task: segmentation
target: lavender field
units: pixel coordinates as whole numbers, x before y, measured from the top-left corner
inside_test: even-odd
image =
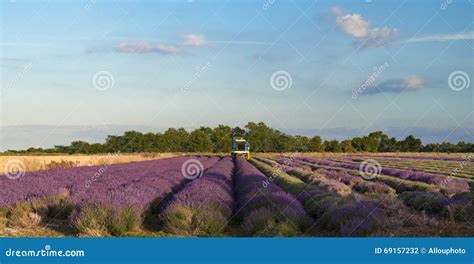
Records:
[[[147,161],[69,168],[58,168],[27,173],[17,178],[0,175],[0,236],[7,237],[20,236],[27,237],[74,236],[97,237],[120,236],[175,237],[235,237],[258,236],[270,237],[369,236],[441,237],[446,236],[474,236],[474,167],[470,158],[446,156],[432,156],[344,154],[335,155],[290,153],[292,154],[260,154],[248,161],[240,157],[205,155],[181,156]]]

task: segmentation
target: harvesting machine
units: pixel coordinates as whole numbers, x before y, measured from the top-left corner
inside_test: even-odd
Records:
[[[233,138],[232,143],[232,151],[231,153],[233,157],[235,157],[239,155],[243,155],[248,161],[250,158],[250,146],[248,142],[243,138]]]

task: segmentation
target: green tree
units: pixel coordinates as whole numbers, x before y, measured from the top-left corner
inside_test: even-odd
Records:
[[[309,141],[308,147],[308,151],[313,152],[322,152],[324,151],[324,147],[322,143],[321,137],[319,136],[313,136]]]
[[[268,127],[265,123],[261,122],[257,124],[253,122],[249,122],[246,126],[247,132],[246,137],[250,144],[254,152],[266,152],[275,151],[277,142],[274,141],[276,134],[274,130]]]
[[[400,142],[400,150],[403,152],[417,152],[421,150],[422,144],[421,140],[416,138],[412,135],[408,135],[404,140]]]
[[[214,152],[222,152],[229,153],[231,150],[232,146],[232,128],[228,126],[222,125],[217,126],[219,127],[214,128],[212,134],[211,139],[213,143],[213,148]]]
[[[351,153],[356,152],[355,148],[352,145],[352,144],[351,140],[347,139],[347,140],[342,141],[340,145],[341,145],[341,148],[342,152]]]
[[[400,151],[400,147],[399,143],[395,137],[389,138],[387,137],[382,139],[379,145],[379,152],[396,152]]]
[[[143,133],[135,131],[126,131],[122,137],[123,137],[125,144],[122,148],[122,151],[127,153],[142,152],[144,151],[144,146],[145,142]]]
[[[237,127],[232,128],[232,137],[244,137],[246,136],[246,132],[245,129],[243,129],[237,126]]]
[[[310,151],[309,150],[310,140],[308,137],[304,136],[297,136],[299,135],[290,138],[292,138],[292,142],[293,148],[292,146],[291,151],[304,152]]]
[[[355,137],[351,139],[351,143],[355,150],[358,151],[364,151],[363,149],[363,145],[362,138],[360,137]]]
[[[324,144],[324,150],[327,152],[341,152],[342,150],[340,143],[336,140],[333,140],[329,141],[324,141],[323,146]]]
[[[213,150],[213,146],[212,142],[210,138],[206,133],[201,130],[197,129],[192,132],[189,136],[187,147],[187,150],[191,152],[212,152]]]
[[[187,145],[188,147],[187,140],[188,142],[189,133],[183,128],[176,129],[174,128],[169,128],[162,136],[162,140],[160,140],[165,146],[164,150],[168,152],[183,152],[187,151]]]

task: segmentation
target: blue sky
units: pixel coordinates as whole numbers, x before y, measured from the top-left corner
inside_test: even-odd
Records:
[[[472,80],[474,73],[474,5],[472,1],[272,1],[99,1],[37,1],[3,0],[1,4],[0,64],[2,93],[1,110],[1,149],[7,149],[64,144],[73,139],[101,141],[108,135],[130,129],[148,131],[174,127],[194,128],[201,125],[212,126],[223,124],[242,126],[249,121],[262,121],[283,131],[308,135],[321,134],[325,138],[345,138],[381,129],[399,138],[413,133],[427,142],[447,140],[473,142],[474,128]]]

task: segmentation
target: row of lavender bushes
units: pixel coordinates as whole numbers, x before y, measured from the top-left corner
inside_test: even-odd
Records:
[[[235,159],[236,168],[234,182],[234,189],[236,194],[238,207],[237,216],[242,221],[241,228],[245,236],[283,236],[283,237],[303,235],[312,226],[312,220],[308,215],[301,204],[295,197],[273,183],[261,172],[255,167],[247,161],[239,157]]]
[[[393,195],[397,192],[388,185],[382,182],[370,181],[365,180],[359,176],[352,175],[345,171],[340,171],[330,170],[323,168],[317,168],[314,172],[311,167],[303,163],[293,159],[280,157],[275,160],[280,164],[288,167],[285,171],[289,174],[301,178],[303,181],[318,185],[321,188],[329,190],[334,190],[342,194],[350,192],[351,189],[359,193],[372,194],[386,194]]]
[[[382,158],[391,159],[389,158],[397,159],[401,159],[422,160],[431,160],[452,161],[462,161],[473,162],[473,160],[472,159],[459,157],[459,158],[455,157],[435,156],[424,156],[404,155],[369,155],[371,156],[365,155],[348,155],[348,157],[361,158]]]
[[[370,181],[372,182],[379,182],[389,186],[393,189],[398,193],[402,193],[406,191],[440,192],[440,188],[436,186],[422,182],[406,180],[400,178],[389,176],[384,175],[380,175]],[[347,184],[351,185],[355,183],[356,184],[361,181],[365,181],[361,177],[359,170],[353,170],[344,168],[336,167],[331,167],[323,165],[318,165],[300,160],[298,162],[309,166],[311,170],[325,174],[328,173],[328,177],[341,180]]]
[[[99,181],[92,183],[92,186],[82,191],[71,194],[71,200],[76,206],[70,218],[72,222],[81,234],[89,235],[108,233],[117,236],[121,236],[136,229],[141,226],[146,216],[147,215],[156,211],[160,203],[166,196],[170,195],[188,181],[182,174],[182,164],[191,158],[196,159],[203,164],[203,168],[207,169],[215,164],[219,159],[219,157],[187,157],[185,156],[172,159],[162,163],[149,166],[140,166],[126,173],[122,171],[118,174],[110,174],[105,177],[101,177]]]
[[[317,227],[325,229],[331,230],[342,236],[366,236],[376,231],[381,225],[386,217],[384,209],[375,202],[354,194],[345,186],[337,184],[333,181],[326,181],[327,185],[309,184],[296,177],[289,175],[283,171],[256,160],[252,160],[253,164],[267,175],[273,178],[276,183],[286,191],[294,195],[303,204],[306,211],[312,215],[316,220]]]
[[[464,192],[468,191],[470,187],[467,181],[461,179],[453,178],[449,178],[445,176],[422,172],[417,171],[405,170],[389,168],[382,168],[381,174],[400,178],[406,180],[423,182],[426,183],[441,187],[447,190],[448,193],[452,194],[457,193]],[[316,159],[301,157],[297,158],[303,161],[319,165],[322,165],[332,167],[338,167],[353,170],[359,170],[359,164],[349,164],[320,159]]]
[[[188,157],[184,156],[151,161],[137,162],[65,169],[54,169],[45,171],[29,172],[19,179],[13,180],[0,176],[0,184],[6,188],[0,189],[0,207],[8,220],[6,224],[10,226],[31,227],[43,222],[48,222],[52,219],[62,219],[71,223],[81,235],[106,235],[110,234],[120,236],[132,230],[141,224],[145,213],[168,194],[185,182],[186,180],[181,174],[181,165],[190,158],[196,158],[207,168],[219,161],[219,157]]]
[[[474,209],[473,200],[474,196],[472,191],[466,191],[456,190],[452,196],[447,196],[438,192],[433,188],[428,188],[422,184],[408,184],[402,181],[391,181],[389,177],[381,176],[378,178],[381,180],[390,180],[390,184],[394,189],[392,189],[386,185],[375,182],[370,182],[366,181],[361,178],[342,170],[337,171],[329,170],[322,168],[317,168],[315,172],[323,174],[324,176],[344,183],[352,187],[352,189],[358,192],[367,194],[368,193],[379,194],[386,193],[393,194],[395,188],[400,193],[399,197],[406,205],[419,211],[450,218],[450,219],[464,221],[474,214]],[[294,176],[305,177],[313,176],[315,174],[293,169],[288,172]],[[331,166],[326,162],[317,162],[313,159],[303,158],[302,161],[314,163],[325,166]],[[297,161],[292,162],[297,164]],[[385,171],[382,168],[382,173]],[[337,184],[332,185],[337,186]]]
[[[220,236],[225,229],[232,215],[234,208],[234,201],[232,185],[232,175],[234,166],[231,157],[225,157],[204,173],[201,177],[190,182],[168,202],[160,215],[164,228],[168,233],[180,236]]]
[[[424,172],[442,176],[449,176],[468,180],[469,185],[470,184],[474,183],[474,164],[467,158],[461,161],[448,163],[435,161],[436,165],[432,166],[424,162],[425,160],[430,161],[433,160],[421,159],[394,159],[389,157],[383,156],[382,157],[376,156],[373,157],[367,156],[366,159],[375,158],[384,167],[388,167],[398,169],[416,171]],[[365,160],[363,156],[358,158],[347,156],[329,159],[336,162],[359,163]]]

